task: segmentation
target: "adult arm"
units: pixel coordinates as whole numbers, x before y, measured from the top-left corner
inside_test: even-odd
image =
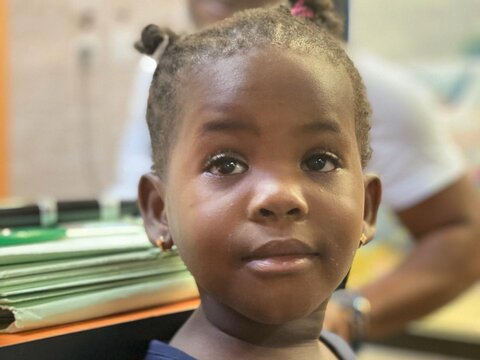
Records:
[[[370,320],[366,335],[368,339],[379,339],[402,329],[410,322],[427,314],[450,301],[474,283],[480,277],[480,203],[477,191],[467,177],[464,176],[433,196],[413,206],[398,212],[398,216],[415,238],[415,246],[402,263],[395,269],[378,280],[359,288],[359,292],[371,302]]]
[[[408,322],[420,318],[451,300],[479,278],[480,241],[479,218],[480,214],[479,193],[465,175],[466,171],[461,152],[451,140],[436,104],[430,93],[420,86],[401,69],[395,68],[375,58],[361,57],[355,59],[366,85],[373,111],[372,126],[372,141],[373,155],[369,170],[379,174],[383,184],[383,201],[395,211],[414,239],[414,246],[401,264],[383,277],[357,290],[371,302],[371,320],[365,336],[371,340],[387,336],[405,327]],[[326,315],[324,326],[349,340],[353,332],[351,311],[346,311],[331,302]]]
[[[377,340],[393,334],[405,328],[408,323],[426,315],[452,300],[480,278],[480,203],[478,191],[465,175],[433,196],[415,205],[398,212],[399,218],[415,237],[414,247],[401,264],[382,277],[355,290],[361,295],[369,300],[371,307],[364,337],[369,340]],[[350,342],[355,331],[352,327],[354,323],[352,312],[331,302],[328,306],[325,321],[325,328],[338,334]]]

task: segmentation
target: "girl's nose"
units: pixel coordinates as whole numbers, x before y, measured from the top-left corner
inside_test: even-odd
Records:
[[[308,205],[304,197],[300,185],[294,182],[290,183],[284,183],[277,181],[265,180],[257,183],[255,191],[248,208],[248,216],[250,220],[259,222],[285,220],[298,221],[303,220],[308,213]]]

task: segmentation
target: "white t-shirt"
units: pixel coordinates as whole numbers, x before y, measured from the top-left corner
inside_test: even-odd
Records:
[[[450,137],[444,118],[432,94],[419,84],[404,69],[396,67],[374,56],[351,52],[351,56],[364,81],[373,112],[371,120],[371,145],[373,152],[367,171],[375,172],[380,176],[383,186],[382,203],[396,210],[408,208],[433,195],[456,180],[467,171],[461,151]]]
[[[433,195],[454,181],[465,172],[465,165],[461,152],[449,137],[446,127],[431,94],[410,78],[407,72],[370,55],[354,53],[352,57],[364,81],[373,111],[372,119],[371,142],[373,154],[367,171],[378,173],[383,183],[383,203],[396,210],[407,208]],[[151,170],[151,154],[148,131],[145,116],[149,85],[156,65],[150,58],[144,57],[140,63],[131,104],[130,120],[125,132],[117,164],[117,183],[110,192],[109,196],[124,199],[136,199],[138,181],[141,175]]]

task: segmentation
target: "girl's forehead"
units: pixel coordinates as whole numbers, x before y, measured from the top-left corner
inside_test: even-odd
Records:
[[[342,143],[355,142],[355,116],[352,86],[348,77],[342,68],[331,64],[328,60],[282,51],[261,49],[242,54],[215,60],[184,74],[183,85],[177,98],[181,109],[178,119],[179,139],[195,139],[207,129],[231,129],[232,136],[236,131],[232,124],[242,125],[249,124],[250,128],[270,133],[272,127],[281,128],[286,132],[320,123],[333,124],[342,135]]]
[[[311,103],[312,107],[327,108],[334,110],[346,109],[354,111],[354,99],[352,83],[345,69],[340,65],[334,65],[324,56],[303,55],[292,51],[269,46],[249,50],[243,53],[223,58],[209,60],[194,66],[184,73],[182,81],[183,85],[180,91],[182,105],[186,103],[200,105],[212,102],[236,103],[248,100],[276,98],[280,101],[296,102],[300,97],[304,103]]]

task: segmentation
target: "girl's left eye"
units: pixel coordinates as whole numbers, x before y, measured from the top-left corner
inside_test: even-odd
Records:
[[[334,170],[338,168],[339,164],[338,158],[334,155],[330,153],[323,153],[319,154],[314,154],[307,157],[302,163],[302,168],[307,171],[322,172],[329,172]]]
[[[219,154],[212,157],[208,162],[205,171],[214,175],[220,176],[233,175],[244,173],[248,170],[248,166],[242,161],[234,157],[223,154]]]

